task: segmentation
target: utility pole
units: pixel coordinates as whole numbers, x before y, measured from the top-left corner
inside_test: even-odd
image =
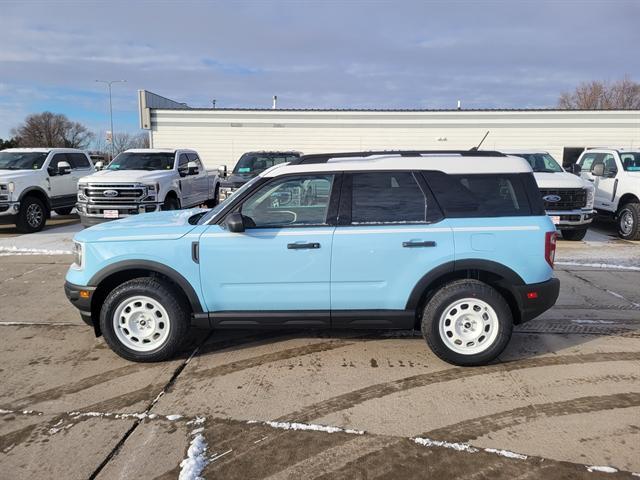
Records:
[[[94,80],[99,83],[104,83],[108,85],[109,99],[110,129],[111,127],[111,160],[113,160],[115,151],[114,148],[114,132],[113,125],[112,102],[112,87],[111,89],[113,83],[125,83],[127,80]]]

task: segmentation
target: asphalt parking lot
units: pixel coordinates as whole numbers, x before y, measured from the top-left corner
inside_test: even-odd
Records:
[[[180,358],[161,364],[132,364],[117,357],[82,322],[61,291],[70,255],[15,254],[10,248],[11,232],[0,232],[0,466],[0,478],[175,478],[200,462],[205,478],[603,478],[630,478],[640,465],[640,246],[613,239],[608,225],[599,225],[585,242],[559,242],[557,275],[562,283],[559,303],[541,317],[518,328],[507,350],[494,365],[476,368],[456,368],[437,359],[415,332],[306,332],[194,331]],[[60,249],[60,237],[75,225],[71,222],[48,230],[52,253]]]

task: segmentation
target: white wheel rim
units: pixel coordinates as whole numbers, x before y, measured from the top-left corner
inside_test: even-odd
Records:
[[[450,350],[463,355],[472,355],[484,352],[493,344],[498,334],[499,328],[498,316],[495,311],[487,302],[474,298],[466,298],[455,301],[446,307],[439,320],[439,331],[441,339]]]
[[[156,300],[147,296],[134,296],[126,299],[117,306],[113,318],[114,330],[119,341],[129,349],[139,352],[146,352],[154,350],[163,345],[169,334],[171,325],[169,315],[163,306]]]

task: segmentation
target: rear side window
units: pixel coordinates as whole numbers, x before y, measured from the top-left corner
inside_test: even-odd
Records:
[[[513,174],[448,175],[441,172],[424,172],[430,187],[447,217],[457,218],[466,217],[484,217],[523,216],[532,214],[525,187],[519,175]]]
[[[407,223],[426,222],[427,204],[426,199],[412,172],[372,172],[370,173],[356,173],[352,175],[352,191],[351,224]]]
[[[78,153],[67,153],[67,157],[72,168],[75,169],[86,169],[90,168],[90,164],[85,155]]]

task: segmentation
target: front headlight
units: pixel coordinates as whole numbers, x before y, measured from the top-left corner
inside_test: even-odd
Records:
[[[589,184],[586,188],[587,195],[587,199],[585,208],[589,209],[593,209],[595,197],[595,187]]]
[[[84,267],[83,263],[84,259],[84,246],[82,243],[74,241],[74,247],[73,251],[74,263],[72,267],[79,270]]]
[[[15,183],[13,182],[9,182],[8,185],[8,189],[9,193],[13,193],[15,190]]]

